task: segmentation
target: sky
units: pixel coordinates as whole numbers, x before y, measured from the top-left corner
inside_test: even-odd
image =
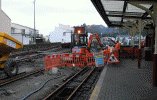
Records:
[[[103,20],[90,0],[36,0],[35,5],[35,26],[38,31],[39,29],[39,34],[43,34],[45,36],[50,34],[50,32],[54,31],[54,28],[59,26],[59,23],[65,25],[76,26],[81,25],[84,23],[86,23],[86,25],[90,25],[94,24],[99,25],[103,25],[106,27],[107,27],[106,23]],[[1,2],[2,10],[11,18],[11,22],[14,23],[21,24],[19,25],[27,26],[33,28],[34,28],[34,5],[33,1],[35,0],[1,0]]]

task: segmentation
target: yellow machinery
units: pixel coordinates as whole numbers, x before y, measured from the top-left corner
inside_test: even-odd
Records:
[[[1,32],[0,33],[0,70],[3,70],[7,76],[11,77],[12,76],[17,74],[18,72],[18,63],[17,65],[16,61],[12,60],[7,60],[8,56],[9,56],[11,51],[15,49],[18,49],[23,47],[23,44],[10,36],[5,33]]]

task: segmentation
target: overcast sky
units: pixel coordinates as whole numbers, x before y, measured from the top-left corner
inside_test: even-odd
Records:
[[[60,24],[61,24],[73,26],[81,25],[81,24],[85,23],[88,25],[96,24],[101,25],[107,26],[99,14],[90,0],[36,0],[36,4],[35,2],[36,8],[36,29],[38,29],[40,34],[47,35],[54,30],[55,26],[58,27],[60,22]],[[2,10],[11,18],[11,22],[34,28],[34,5],[33,1],[35,0],[0,0],[2,1],[1,6],[2,4]]]

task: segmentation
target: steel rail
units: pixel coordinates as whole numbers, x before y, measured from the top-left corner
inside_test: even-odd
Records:
[[[18,55],[18,56],[26,53],[28,54],[29,53],[35,53],[35,52],[44,50],[45,51],[44,49],[46,48],[42,48],[40,49],[32,50],[28,51],[24,51],[19,53],[13,53],[9,56],[13,56]],[[59,45],[55,46],[52,47],[55,48],[59,47]],[[53,48],[47,50],[46,51],[52,50],[51,49]]]
[[[45,98],[43,99],[46,100],[51,100],[49,99],[53,97],[54,98],[57,93],[61,90],[64,89],[64,85],[65,86],[73,79],[80,74],[82,73],[80,72],[82,72],[88,67],[84,67],[84,68],[73,76],[69,79],[67,81],[54,91]],[[90,71],[91,73],[91,70]],[[88,73],[89,73],[89,72],[88,71]],[[84,77],[83,76],[83,78],[84,78]]]
[[[94,67],[83,79],[83,80],[80,84],[79,86],[78,84],[78,86],[72,93],[66,100],[69,100],[73,95],[80,87],[91,74],[96,67]]]
[[[12,77],[1,82],[0,81],[0,86],[6,85],[7,84],[18,80],[29,76],[37,73],[45,70],[46,69],[40,69],[29,73],[27,73],[24,75],[16,77],[16,75],[14,79],[14,77]],[[13,79],[12,80],[12,78],[13,78]]]

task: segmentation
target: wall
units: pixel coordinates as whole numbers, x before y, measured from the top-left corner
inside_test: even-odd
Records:
[[[20,42],[24,44],[22,45],[28,45],[29,43],[30,40],[31,42],[31,38],[28,36],[23,35],[23,39],[22,36],[22,34],[11,34],[11,36]],[[22,42],[22,40],[23,40],[23,41]]]
[[[44,36],[46,42],[47,40],[48,42],[49,36]]]
[[[65,33],[65,36],[62,36],[63,41],[61,42],[65,43],[63,42],[67,43],[65,42],[71,42],[71,33]],[[63,34],[64,34],[64,33],[63,32]]]
[[[11,28],[13,28],[14,28],[14,30],[12,29],[11,32],[12,33],[22,33],[22,29],[25,29],[25,32],[23,34],[31,35],[33,38],[34,34],[34,29],[29,27],[18,24],[14,23],[11,23]],[[39,30],[36,30],[36,38],[39,33]],[[26,41],[28,41],[27,39]],[[26,44],[27,44],[27,43],[26,42]]]
[[[63,32],[66,32],[66,30],[61,29],[57,27],[56,26],[54,31],[50,33],[50,42],[62,42],[63,36]]]
[[[65,32],[69,32],[74,31],[74,28],[71,28],[70,25],[67,25],[59,24],[59,28],[65,30],[67,31]]]
[[[0,1],[0,32],[3,32],[11,36],[11,19],[5,14],[1,8],[1,0]]]
[[[71,42],[71,35],[70,31],[69,33],[65,33],[66,35],[65,36],[63,35],[65,31],[66,32],[68,31],[57,27],[56,26],[54,31],[50,33],[50,42],[63,42],[61,43],[67,42]],[[88,40],[89,38],[91,34],[92,33],[88,33]]]
[[[11,36],[17,40],[22,43],[22,34],[11,34]]]
[[[25,34],[29,34],[29,28],[24,27],[24,26],[13,23],[11,23],[11,27],[15,28],[15,31],[11,33],[22,33],[21,30],[21,29],[25,29]]]
[[[11,36],[11,20],[0,8],[0,32],[3,32]]]
[[[23,35],[23,45],[28,45],[31,40],[32,39],[28,36]]]

